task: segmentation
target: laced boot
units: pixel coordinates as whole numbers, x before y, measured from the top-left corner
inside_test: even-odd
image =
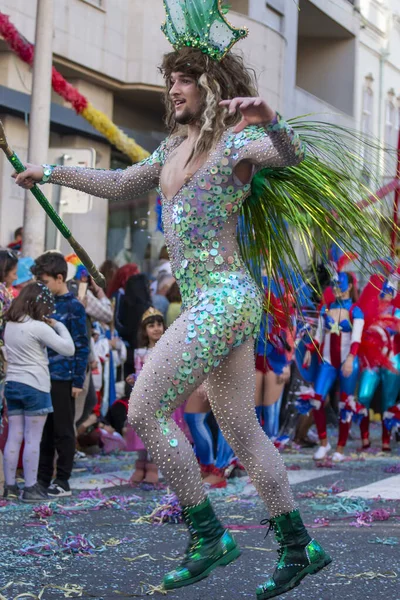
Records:
[[[224,529],[215,514],[209,500],[207,499],[199,505],[183,507],[183,517],[189,531],[190,537],[188,546],[181,564],[177,569],[170,572],[164,576],[163,583],[165,589],[169,590],[186,586],[199,581],[209,575],[212,570],[219,566],[225,566],[240,556],[240,551],[233,537],[228,530]]]
[[[265,600],[273,598],[290,590],[299,585],[303,578],[309,574],[314,574],[329,564],[332,559],[315,540],[310,538],[304,525],[298,510],[261,522],[263,524],[269,523],[270,528],[267,533],[273,529],[280,548],[278,549],[279,561],[273,574],[265,583],[257,588],[257,600]]]

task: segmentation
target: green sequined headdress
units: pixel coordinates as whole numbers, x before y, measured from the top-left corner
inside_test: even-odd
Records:
[[[221,0],[163,0],[166,13],[166,20],[161,29],[173,47],[177,50],[187,47],[197,48],[214,60],[221,61],[235,43],[248,35],[248,30],[244,27],[239,29],[232,26],[226,19],[224,15],[226,11]]]

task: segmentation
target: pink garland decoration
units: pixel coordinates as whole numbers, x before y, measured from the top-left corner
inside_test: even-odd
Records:
[[[34,45],[27,41],[10,21],[8,16],[0,12],[0,33],[9,46],[19,57],[24,62],[32,66],[34,57]],[[55,92],[60,95],[63,99],[72,104],[76,112],[79,114],[88,106],[88,99],[80,93],[76,88],[66,81],[64,77],[53,67],[52,70],[52,86]]]

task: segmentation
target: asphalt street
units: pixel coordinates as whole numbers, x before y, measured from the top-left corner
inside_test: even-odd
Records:
[[[181,524],[150,524],[139,518],[151,514],[168,491],[164,488],[154,489],[133,488],[127,485],[133,462],[132,454],[87,459],[76,464],[73,481],[74,496],[38,508],[29,505],[0,503],[0,599],[33,598],[44,600],[79,597],[102,600],[144,597],[149,594],[161,597],[156,589],[164,573],[179,563],[179,555],[186,547],[186,531]],[[296,590],[283,596],[289,600],[400,600],[400,449],[398,444],[391,456],[374,453],[359,455],[355,453],[356,442],[351,442],[349,461],[336,466],[328,463],[317,468],[311,457],[312,451],[285,451],[284,458],[297,500],[305,521],[315,536],[332,555],[334,562],[320,574],[307,578]],[[268,516],[248,478],[234,479],[226,489],[211,492],[216,509],[223,523],[232,529],[242,549],[242,556],[228,567],[218,569],[201,583],[166,594],[172,599],[197,600],[233,600],[237,598],[255,598],[255,588],[272,572],[276,556],[276,546],[271,534],[265,539],[266,528],[259,523]]]

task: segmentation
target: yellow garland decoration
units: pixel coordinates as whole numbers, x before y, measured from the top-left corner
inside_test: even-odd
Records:
[[[80,113],[95,129],[101,133],[120,151],[131,158],[132,162],[135,163],[142,161],[150,155],[148,151],[147,151],[130,138],[121,130],[103,113],[97,109],[90,103],[88,103],[87,107]]]

